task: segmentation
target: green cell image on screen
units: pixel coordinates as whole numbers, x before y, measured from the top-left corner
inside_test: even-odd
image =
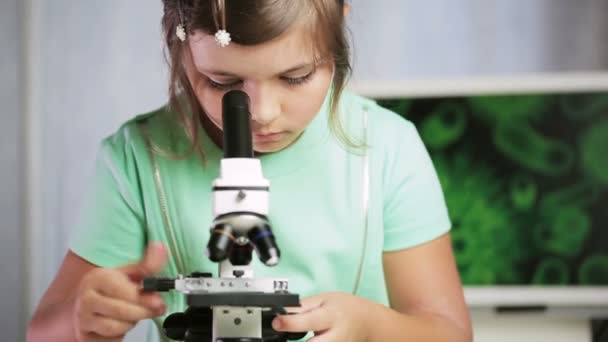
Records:
[[[415,124],[431,155],[442,185],[453,224],[452,237],[458,265],[464,285],[608,285],[608,93],[562,93],[550,94],[417,98],[379,98],[377,103],[398,113]]]

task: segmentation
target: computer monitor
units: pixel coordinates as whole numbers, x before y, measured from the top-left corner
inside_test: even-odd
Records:
[[[474,308],[493,308],[499,311],[520,310],[543,311],[553,308],[585,315],[608,315],[608,74],[563,74],[479,79],[388,82],[357,82],[353,87],[361,94],[376,99],[379,104],[398,113],[415,124],[430,154],[441,182],[453,225],[451,234],[457,262],[469,305]]]

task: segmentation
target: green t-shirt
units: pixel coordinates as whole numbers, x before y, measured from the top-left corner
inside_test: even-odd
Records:
[[[328,291],[353,292],[361,264],[360,282],[356,295],[388,305],[382,262],[382,252],[404,249],[430,241],[449,231],[450,223],[441,188],[429,155],[412,123],[369,100],[344,91],[340,104],[342,124],[347,134],[355,141],[366,141],[367,147],[361,154],[347,149],[330,133],[328,119],[328,95],[318,114],[297,141],[284,150],[260,157],[264,175],[270,182],[270,205],[269,218],[281,252],[281,263],[275,267],[264,267],[254,255],[253,264],[256,277],[288,278],[290,291],[305,297]],[[212,217],[212,183],[218,176],[222,152],[201,128],[200,138],[205,154],[205,162],[196,154],[187,159],[177,160],[158,155],[152,159],[145,135],[156,149],[179,152],[187,151],[189,144],[174,116],[165,107],[154,112],[138,116],[124,125],[101,143],[94,184],[83,219],[75,230],[70,246],[73,252],[94,264],[103,267],[115,267],[138,261],[142,256],[147,242],[161,240],[169,247],[171,258],[162,275],[189,274],[196,271],[217,273],[218,267],[204,256]],[[164,294],[168,309],[167,314],[185,309],[184,296],[176,292]],[[163,192],[157,194],[155,176]],[[157,174],[152,166],[156,160]]]

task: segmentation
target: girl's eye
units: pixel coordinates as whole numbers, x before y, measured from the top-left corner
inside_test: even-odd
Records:
[[[220,90],[227,90],[232,89],[236,87],[241,84],[241,81],[239,81],[228,83],[222,83],[216,82],[209,78],[207,78],[208,85],[212,88]]]
[[[303,84],[310,81],[316,70],[316,68],[306,75],[301,77],[287,77],[285,76],[280,78],[289,86],[292,87]],[[240,80],[228,83],[223,83],[217,82],[211,79],[212,78],[207,78],[207,82],[210,87],[214,89],[221,90],[229,90],[234,89],[241,85],[243,81]]]
[[[310,73],[304,76],[300,77],[294,77],[296,78],[290,77],[282,77],[283,80],[290,86],[295,86],[303,84],[309,81],[310,81],[316,70],[312,70]]]

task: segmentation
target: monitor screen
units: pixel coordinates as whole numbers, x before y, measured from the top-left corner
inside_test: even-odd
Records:
[[[381,97],[377,99],[379,104],[398,113],[415,124],[432,158],[443,188],[453,225],[452,239],[460,274],[465,285],[576,285],[587,286],[608,285],[608,92],[595,92],[432,96],[421,98],[402,96]]]
[[[393,81],[373,80],[352,82],[351,86],[357,93],[376,100],[379,104],[394,111],[415,124],[430,154],[442,185],[453,225],[452,231],[453,245],[468,304],[473,309],[501,311],[497,308],[550,311],[592,317],[608,315],[608,73],[565,73],[560,74],[520,75],[460,79]]]

